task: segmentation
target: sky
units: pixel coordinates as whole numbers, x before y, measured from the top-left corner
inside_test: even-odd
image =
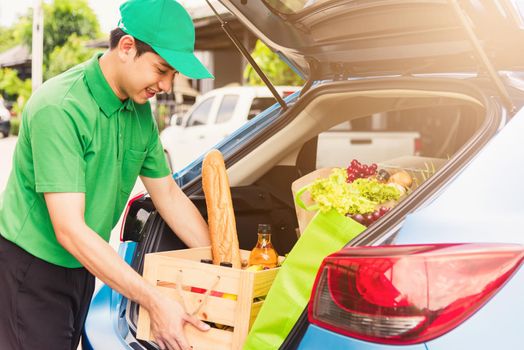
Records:
[[[93,10],[97,16],[103,33],[109,33],[109,31],[115,28],[118,22],[119,16],[118,8],[125,0],[88,0],[88,4]],[[36,0],[0,0],[0,26],[9,26],[16,22],[18,16],[27,12],[28,8],[32,7],[35,1]],[[204,0],[186,0],[180,2],[185,5],[198,5],[204,2]],[[43,0],[48,3],[52,1],[49,0]]]

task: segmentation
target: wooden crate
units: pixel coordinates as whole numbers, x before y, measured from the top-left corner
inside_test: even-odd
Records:
[[[200,262],[201,259],[211,259],[211,251],[210,247],[188,249],[147,254],[145,258],[143,276],[150,283],[154,285],[163,293],[185,304],[188,312],[196,310],[201,302],[205,301],[196,315],[201,320],[226,326],[233,327],[233,330],[212,328],[207,332],[200,332],[190,325],[185,325],[185,334],[190,344],[194,350],[232,350],[241,349],[249,330],[255,319],[264,301],[254,301],[258,298],[266,296],[277,273],[279,268],[257,271],[249,271],[219,266]],[[148,313],[145,308],[140,307],[137,329],[137,338],[144,340],[154,340],[150,332],[150,321]],[[248,259],[250,251],[241,250],[241,259]],[[206,296],[197,288],[216,291]],[[218,297],[216,292],[228,294],[224,297]],[[177,286],[177,282],[181,285],[180,290]],[[183,300],[179,297],[181,293]]]

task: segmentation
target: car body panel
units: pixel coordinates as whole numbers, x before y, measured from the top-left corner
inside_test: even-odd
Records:
[[[452,6],[452,2],[437,0],[357,1],[326,1],[308,2],[288,1],[288,3],[315,4],[302,10],[287,11],[276,5],[285,1],[263,1],[221,0],[221,2],[273,50],[286,57],[289,62],[306,77],[331,78],[338,76],[362,76],[447,71],[477,70],[477,63],[471,42]],[[459,2],[459,6],[478,36],[482,46],[498,69],[506,69],[522,66],[522,53],[511,49],[523,41],[522,32],[515,32],[522,24],[522,19],[516,8],[505,2],[465,0]]]
[[[407,216],[405,223],[395,239],[395,244],[409,244],[440,242],[500,242],[524,244],[524,235],[520,234],[521,230],[522,214],[524,210],[524,187],[521,182],[524,177],[524,157],[522,137],[524,133],[524,110],[521,110],[480,152],[477,156],[454,180],[444,192],[427,207]],[[453,231],[447,228],[454,227]],[[423,230],[424,235],[419,234]]]
[[[94,294],[86,320],[82,342],[83,350],[100,349],[133,349],[125,342],[125,336],[130,333],[125,315],[120,315],[118,311],[121,307],[123,296],[106,285],[104,285]],[[123,258],[126,263],[131,264],[136,248],[136,242],[122,242],[119,247],[118,254]]]
[[[495,295],[474,314],[468,319],[457,327],[444,335],[428,342],[426,344],[428,350],[493,349],[520,349],[524,347],[524,332],[522,332],[522,316],[524,313],[524,303],[521,302],[524,291],[524,268],[521,266],[519,270],[515,273],[499,292]]]
[[[386,346],[382,344],[375,344],[344,336],[319,327],[315,325],[310,325],[307,330],[302,341],[296,350],[338,349],[365,350],[427,350],[426,346],[422,344],[403,346]]]

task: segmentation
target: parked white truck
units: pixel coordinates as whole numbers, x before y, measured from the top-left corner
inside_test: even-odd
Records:
[[[316,168],[335,167],[345,167],[349,165],[352,159],[357,159],[363,163],[380,162],[386,160],[408,155],[418,155],[420,150],[420,133],[412,131],[405,132],[395,131],[353,131],[349,122],[345,122],[325,132],[318,135],[317,154]]]

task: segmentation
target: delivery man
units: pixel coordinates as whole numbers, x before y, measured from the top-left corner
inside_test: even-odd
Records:
[[[183,7],[174,0],[129,0],[120,7],[121,18],[118,28],[111,32],[110,50],[46,82],[34,93],[23,112],[22,123],[13,161],[14,166],[5,191],[0,200],[0,350],[32,349],[37,350],[77,349],[93,290],[95,276],[115,290],[146,308],[150,314],[152,331],[161,349],[190,349],[182,329],[186,322],[204,332],[210,327],[186,313],[181,305],[161,295],[122,260],[108,244],[110,233],[120,216],[139,174],[160,215],[189,247],[210,245],[207,224],[192,203],[174,182],[167,165],[148,101],[157,93],[169,91],[178,72],[192,78],[213,78],[193,54],[195,34],[192,20]]]

